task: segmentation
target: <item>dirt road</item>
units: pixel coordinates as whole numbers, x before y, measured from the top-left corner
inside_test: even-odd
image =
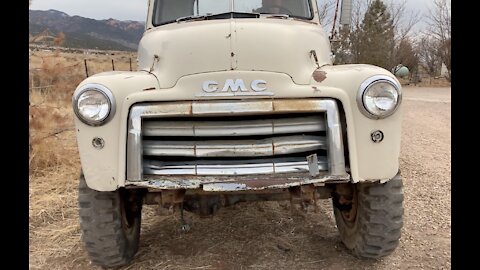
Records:
[[[378,261],[356,259],[349,254],[340,241],[329,200],[320,201],[320,212],[291,215],[289,203],[270,202],[240,205],[221,209],[218,215],[208,220],[186,214],[193,227],[189,233],[181,233],[177,214],[171,216],[155,214],[156,208],[149,206],[145,207],[140,247],[139,252],[130,266],[120,269],[361,269],[450,269],[451,247],[451,187],[451,147],[450,123],[451,117],[451,88],[412,88],[404,87],[402,145],[400,162],[405,188],[405,207],[404,226],[399,247],[391,256]],[[30,269],[101,269],[91,265],[80,241],[80,233],[76,211],[76,184],[75,173],[69,172],[56,182],[47,177],[43,179],[31,179],[30,196]],[[43,212],[34,207],[46,194],[59,195],[55,188],[59,183],[69,188],[61,193],[61,201],[48,204],[61,210],[53,211],[45,208]],[[67,142],[72,148],[76,140],[71,139]]]

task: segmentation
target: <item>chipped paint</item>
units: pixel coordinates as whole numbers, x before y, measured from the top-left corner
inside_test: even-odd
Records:
[[[327,73],[324,71],[320,70],[316,70],[313,74],[313,77],[315,81],[320,83],[320,82],[324,81],[327,77]]]
[[[206,191],[212,192],[219,191],[231,191],[246,190],[248,189],[246,185],[247,184],[239,183],[211,183],[203,185],[203,190]]]

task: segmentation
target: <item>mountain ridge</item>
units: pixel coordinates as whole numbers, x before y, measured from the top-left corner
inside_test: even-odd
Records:
[[[72,16],[64,12],[52,9],[44,11],[42,10],[29,10],[29,32],[31,37],[38,37],[44,31],[48,30],[51,34],[56,36],[62,32],[66,35],[62,46],[73,48],[109,50],[136,51],[140,40],[144,32],[145,25],[144,22],[129,20],[125,21],[117,20],[112,18],[101,20],[92,19],[76,15]],[[39,38],[42,42],[53,41],[47,37],[43,39]]]

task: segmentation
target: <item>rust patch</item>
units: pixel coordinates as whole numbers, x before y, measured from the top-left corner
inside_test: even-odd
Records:
[[[320,83],[320,82],[324,81],[327,77],[326,76],[326,72],[324,71],[320,71],[318,70],[314,72],[313,75],[314,80]]]
[[[309,185],[297,186],[289,188],[290,196],[290,201],[292,205],[297,203],[301,205],[302,209],[302,210],[306,210],[309,204],[310,205],[314,205],[316,213],[318,210],[318,206],[316,202],[316,195],[317,195],[315,186],[311,184]],[[292,210],[294,209],[292,206]]]
[[[275,100],[273,102],[275,110],[276,111],[288,112],[291,111],[299,112],[310,111],[318,111],[320,108],[317,101],[313,100]]]

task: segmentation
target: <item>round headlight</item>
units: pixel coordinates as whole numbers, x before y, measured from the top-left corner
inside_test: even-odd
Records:
[[[107,88],[101,85],[93,84],[87,84],[76,90],[73,97],[73,107],[76,114],[79,119],[86,124],[96,126],[104,124],[113,116],[114,112],[113,104],[115,104],[111,91]]]
[[[388,76],[382,76],[380,75],[371,77],[363,82],[360,88],[357,101],[359,107],[363,114],[370,118],[378,119],[387,117],[393,114],[399,106],[401,99],[401,88],[399,84]]]

